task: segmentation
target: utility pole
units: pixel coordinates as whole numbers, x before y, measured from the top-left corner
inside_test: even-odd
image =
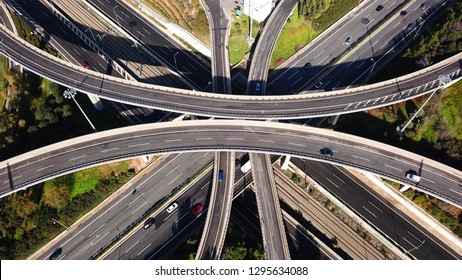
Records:
[[[449,76],[445,75],[440,75],[439,78],[439,84],[437,88],[433,91],[418,110],[404,126],[401,129],[399,125],[396,129],[398,135],[403,135],[404,131],[406,128],[413,120],[419,113],[422,109],[425,106],[435,93],[445,85],[451,82],[451,78]]]
[[[97,131],[97,130],[90,120],[81,107],[75,99],[76,92],[74,88],[69,88],[64,91],[63,96],[68,99],[72,99],[80,110],[88,122],[95,132]]]

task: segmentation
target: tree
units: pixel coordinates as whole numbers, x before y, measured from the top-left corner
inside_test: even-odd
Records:
[[[229,259],[232,260],[243,260],[246,258],[247,254],[247,249],[245,246],[245,242],[240,242],[235,245],[229,246],[227,249],[227,254]]]
[[[72,109],[70,105],[67,104],[63,106],[63,117],[67,117],[73,114]]]

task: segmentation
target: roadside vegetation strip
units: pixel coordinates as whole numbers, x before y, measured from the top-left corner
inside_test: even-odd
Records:
[[[167,20],[174,22],[200,39],[203,43],[209,44],[209,30],[208,23],[205,12],[199,0],[140,0],[140,2],[151,8]]]
[[[191,178],[187,178],[185,182],[182,183],[173,190],[168,195],[161,199],[157,201],[137,219],[128,226],[123,230],[107,244],[101,248],[97,253],[90,257],[90,259],[102,259],[113,251],[121,241],[122,242],[135,233],[142,224],[154,214],[157,214],[158,212],[190,187],[194,185],[199,179],[212,169],[214,163],[212,162],[205,167]]]
[[[231,24],[229,40],[229,50],[230,64],[234,65],[242,61],[247,53],[250,52],[251,48],[246,41],[247,36],[249,32],[250,26],[250,18],[246,15],[242,14],[238,17],[234,12],[233,17]],[[252,23],[252,37],[256,38],[260,30],[261,26],[258,22],[254,21]]]
[[[274,51],[271,58],[270,71],[273,70],[300,50],[327,29],[339,19],[344,16],[356,6],[359,0],[335,0],[328,4],[323,2],[318,6],[311,6],[317,3],[310,1],[301,1],[287,21],[276,43]]]

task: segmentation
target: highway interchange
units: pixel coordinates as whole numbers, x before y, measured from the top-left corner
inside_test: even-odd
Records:
[[[174,140],[173,141],[173,142],[177,142],[178,140]],[[38,170],[37,168],[37,172],[38,172],[43,170]],[[459,184],[460,187],[460,181],[456,184]],[[458,77],[458,73],[457,75],[454,76],[457,77]],[[457,69],[457,66],[454,68]],[[237,141],[236,140],[237,138],[233,140]],[[180,141],[180,142],[183,140],[179,140]],[[222,146],[227,146],[225,145],[224,145]],[[113,148],[111,149],[116,149],[114,148]],[[13,179],[15,179],[14,176]],[[110,150],[109,148],[108,151]],[[369,103],[368,101],[367,103]],[[232,136],[231,134],[230,136]],[[75,160],[77,160],[76,158]],[[455,64],[454,63],[454,65],[455,65]],[[425,85],[425,87],[426,87],[426,86]],[[198,138],[197,137],[197,139],[198,139]],[[218,139],[218,138],[217,137],[217,139]],[[168,140],[167,139],[167,141],[168,141]],[[241,141],[242,141],[242,140],[241,139]],[[244,139],[244,141],[245,141],[245,140]],[[270,139],[270,141],[271,141],[271,140]],[[226,142],[226,141],[225,140],[225,142]],[[290,143],[289,144],[290,146]],[[135,143],[135,145],[136,145],[136,144]],[[216,145],[216,144],[215,143],[215,145]],[[232,146],[232,145],[231,144],[231,146]],[[306,145],[305,144],[305,146],[306,146]],[[132,155],[133,155],[133,154],[132,153]],[[311,156],[312,156],[312,155],[311,154]],[[393,166],[394,166],[394,165],[393,164]],[[13,167],[13,169],[14,169],[14,168]],[[39,169],[40,169],[40,168],[39,167]],[[402,178],[402,175],[401,176]],[[459,175],[458,174],[458,176],[459,176]]]

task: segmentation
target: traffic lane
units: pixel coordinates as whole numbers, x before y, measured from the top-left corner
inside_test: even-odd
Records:
[[[109,79],[99,76],[94,73],[87,73],[79,67],[75,67],[60,61],[50,58],[30,47],[25,48],[12,34],[7,33],[2,27],[1,31],[4,35],[4,47],[2,51],[8,53],[13,60],[18,61],[34,72],[44,75],[50,79],[69,86],[76,86],[79,91],[95,94],[104,98],[119,100],[148,107],[168,109],[173,111],[203,113],[214,115],[219,111],[218,115],[229,117],[234,115],[250,118],[255,117],[284,118],[305,117],[311,113],[332,114],[340,112],[345,113],[353,109],[347,110],[355,100],[360,100],[353,110],[364,110],[366,106],[379,106],[405,100],[424,93],[422,90],[417,90],[418,86],[429,79],[434,82],[438,78],[434,71],[424,73],[398,84],[390,82],[384,87],[365,87],[369,90],[356,88],[344,94],[332,96],[334,92],[323,98],[305,98],[301,96],[294,98],[288,98],[280,96],[275,100],[263,100],[259,98],[249,99],[245,96],[219,99],[214,95],[207,97],[203,94],[195,93],[184,91],[144,84],[140,85],[114,78]],[[438,65],[438,69],[458,68],[455,74],[460,73],[459,64],[454,61],[457,55],[447,60]],[[415,92],[403,92],[401,88],[406,88],[415,84]],[[368,102],[362,104],[366,94]],[[32,61],[40,61],[39,65]],[[387,92],[392,93],[387,96]]]
[[[430,234],[428,231],[408,217],[379,195],[372,191],[362,181],[355,179],[342,169],[328,164],[302,160],[294,157],[292,161],[300,168],[308,173],[316,181],[333,193],[351,208],[369,221],[406,250],[411,250],[422,244],[423,245],[410,253],[418,259],[456,259],[460,258],[456,252]]]
[[[122,1],[113,0],[109,0],[105,2],[95,1],[89,1],[112,18],[117,18],[120,24],[135,37],[139,39],[149,47],[159,57],[168,64],[171,69],[181,72],[186,78],[200,89],[206,87],[211,78],[210,67],[201,60],[196,57],[194,53],[184,48],[161,30],[138,14],[138,12],[133,10],[130,6]]]
[[[231,121],[197,121],[176,123],[175,126],[162,124],[157,124],[137,126],[135,131],[130,127],[122,129],[127,132],[120,135],[74,143],[70,141],[72,149],[63,153],[59,148],[56,153],[28,158],[29,162],[9,164],[5,171],[0,174],[4,187],[9,187],[10,177],[17,183],[38,178],[77,166],[81,168],[96,163],[100,164],[102,160],[111,160],[120,159],[136,155],[151,154],[176,150],[213,150],[215,146],[223,149],[257,151],[270,151],[276,154],[284,154],[288,153],[322,161],[348,165],[359,168],[413,185],[417,184],[405,178],[405,174],[401,170],[414,170],[424,178],[418,184],[419,188],[431,192],[438,191],[439,195],[458,203],[461,197],[454,197],[457,192],[462,193],[461,179],[456,176],[459,172],[445,166],[449,171],[434,168],[426,163],[427,159],[411,153],[405,156],[396,153],[408,154],[404,151],[369,140],[336,132],[333,137],[321,130],[307,127],[299,128],[293,125],[286,125],[278,127],[266,127],[265,123],[249,121],[245,124],[258,124],[258,126],[236,125]],[[332,157],[325,156],[320,153],[320,148],[328,148],[332,150]],[[94,134],[80,139],[94,138]],[[54,147],[62,147],[63,143],[57,143]],[[295,133],[287,128],[296,129]],[[210,122],[214,125],[203,125]],[[387,174],[382,170],[390,170]],[[139,131],[140,126],[145,129]]]
[[[378,12],[376,10],[378,3],[377,1],[369,1],[357,11],[348,15],[342,19],[344,21],[338,28],[330,30],[329,33],[325,33],[317,40],[313,42],[311,47],[305,50],[298,55],[301,57],[292,63],[289,69],[285,69],[278,71],[281,73],[275,77],[270,77],[269,84],[274,85],[273,91],[278,94],[280,94],[287,91],[287,83],[284,83],[293,73],[290,68],[295,68],[302,69],[306,63],[311,63],[318,70],[315,74],[320,73],[328,63],[348,48],[348,45],[345,44],[345,40],[352,35],[351,31],[364,31],[359,33],[355,33],[357,37],[363,36],[367,30],[364,29],[364,25],[361,21],[362,18],[368,18],[370,25],[381,21],[388,14],[384,11]],[[300,85],[291,89],[295,93],[300,90]],[[392,5],[396,5],[404,3],[406,1],[398,1]]]
[[[178,207],[171,213],[167,213],[166,209],[168,205],[162,209],[154,216],[156,228],[151,227],[144,229],[141,225],[138,230],[121,244],[118,245],[117,249],[111,252],[105,259],[143,259],[156,258],[156,256],[161,255],[166,251],[168,251],[170,246],[177,246],[176,240],[190,234],[189,229],[202,221],[205,216],[206,209],[194,216],[191,211],[193,206],[199,202],[203,205],[207,205],[210,188],[212,184],[212,172],[209,172],[177,199]]]
[[[419,3],[415,2],[409,6],[409,10],[414,10],[405,16],[396,15],[390,24],[393,28],[389,28],[375,34],[364,39],[364,43],[358,47],[339,64],[334,67],[327,75],[323,76],[320,81],[324,84],[322,88],[328,90],[350,86],[359,84],[369,78],[373,71],[378,69],[390,59],[390,57],[397,54],[389,51],[393,49],[400,49],[415,37],[408,33],[412,30],[417,31],[412,28],[410,30],[407,22],[422,22],[422,16],[428,17],[428,9],[424,10],[420,9]],[[350,73],[346,76],[339,73]],[[431,13],[435,13],[441,8],[439,8]],[[311,89],[315,89],[314,85]]]
[[[8,9],[7,9],[5,4],[3,3],[2,2],[0,9],[0,19],[3,25],[5,25],[9,30],[13,31],[13,23],[10,21],[8,16],[7,13],[9,13]]]
[[[201,240],[199,244],[198,253],[198,257],[201,259],[220,259],[217,255],[219,252],[218,248],[220,245],[226,234],[227,220],[228,222],[227,216],[229,213],[230,207],[229,202],[231,201],[233,192],[234,184],[231,180],[233,177],[229,171],[229,161],[232,157],[230,153],[226,152],[217,152],[215,163],[217,166],[216,171],[217,169],[218,174],[214,174],[214,189],[211,193],[210,203],[209,201],[205,230],[208,232],[202,234]],[[228,196],[230,193],[231,197]]]
[[[58,19],[51,11],[38,1],[31,2],[24,0],[15,0],[19,6],[31,16],[32,19],[44,29],[51,39],[55,40],[69,55],[63,54],[66,58],[83,67],[85,63],[89,69],[99,72],[120,77],[122,76],[117,71],[113,71],[112,66],[107,62],[98,54],[91,50],[87,44],[82,40],[69,28]],[[75,62],[71,60],[75,58]]]
[[[258,244],[262,244],[262,235],[256,200],[255,193],[249,189],[248,189],[233,201],[233,206],[231,219],[234,225],[239,227],[247,233],[249,237],[253,239]],[[287,236],[291,259],[297,260],[312,260],[325,259],[325,256],[310,235],[305,233],[303,228],[297,226],[292,223],[283,215],[285,228],[285,232]]]
[[[273,188],[275,188],[274,179],[270,174],[273,174],[268,169],[272,167],[267,160],[267,155],[263,154],[257,154],[253,153],[250,156],[252,167],[252,174],[254,178],[259,214],[261,218],[263,238],[265,245],[267,259],[283,259],[290,258],[290,256],[285,256],[284,243],[283,239],[286,236],[280,236],[286,232],[281,232],[279,222],[282,222],[278,216],[277,210],[280,210],[278,198],[274,196]]]
[[[377,15],[382,16],[381,20],[389,11],[397,7],[402,3],[393,2],[390,6],[384,5],[384,10],[377,12],[374,5],[370,4],[369,8],[374,10],[368,10],[368,13],[361,13],[362,17],[357,16],[355,17],[356,27],[348,30],[363,30],[366,32],[354,33],[347,31],[342,32],[333,45],[343,45],[343,51],[348,49],[351,45],[346,43],[346,39],[351,38],[353,43],[359,38],[365,35],[367,31],[371,28],[375,18],[369,18],[372,16]],[[399,31],[393,29],[402,21],[413,19],[416,20],[422,15],[424,15],[428,11],[420,9],[420,1],[412,1],[407,9],[403,7],[406,11],[411,11],[405,17],[397,15],[391,20],[387,22],[387,26],[393,26],[392,30],[384,28],[380,29],[388,32],[376,32],[374,36],[379,39],[373,41],[374,45],[383,40],[392,39]],[[338,54],[333,52],[329,52],[328,45],[323,48],[319,48],[319,51],[313,53],[314,56],[310,63],[315,66],[311,71],[313,73],[311,77],[313,77],[323,69],[322,65],[326,65],[338,56]],[[306,80],[301,80],[296,84],[292,84],[291,92],[298,92],[305,88],[311,81],[310,79]],[[445,0],[435,0],[430,3],[431,6],[437,6]],[[329,82],[332,84],[336,84],[340,82],[336,81],[332,81],[332,77],[324,79],[323,83]],[[389,51],[380,42],[379,45],[381,50],[384,52]],[[300,69],[306,64],[295,64],[294,67]],[[366,17],[370,22],[366,25],[361,21]],[[303,56],[299,61],[308,61],[307,56]],[[342,77],[344,72],[340,71],[335,71],[336,75],[340,74]],[[294,75],[291,71],[287,76]],[[350,54],[351,58],[357,55]],[[278,92],[275,86],[274,92]],[[281,89],[285,89],[284,88],[281,84]]]
[[[95,214],[97,217],[91,220],[87,219],[77,227],[81,230],[66,239],[60,246],[66,254],[65,259],[88,259],[117,235],[147,210],[155,203],[160,201],[168,195],[178,186],[186,180],[185,177],[191,177],[212,160],[210,155],[205,157],[200,153],[193,153],[189,154],[182,154],[170,156],[151,172],[146,174],[142,180],[137,180],[134,184],[132,188],[126,190],[117,197],[114,202],[105,206]],[[177,176],[176,171],[173,167],[178,168],[183,163],[183,168],[182,176]],[[52,251],[43,253],[46,255],[52,253]],[[47,258],[42,256],[39,258]]]
[[[252,57],[252,61],[250,66],[249,75],[247,86],[247,94],[252,95],[265,95],[266,91],[266,85],[268,70],[274,47],[282,29],[290,14],[293,10],[298,1],[292,0],[285,0],[280,1],[269,17],[255,47],[255,51]]]

